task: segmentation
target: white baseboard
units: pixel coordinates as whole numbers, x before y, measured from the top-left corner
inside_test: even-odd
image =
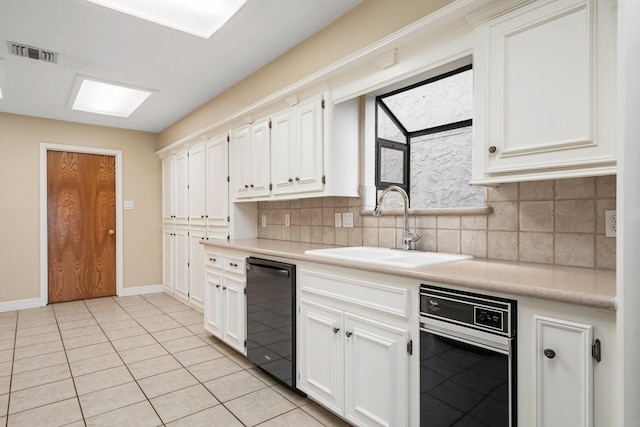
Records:
[[[3,312],[19,310],[37,308],[41,306],[40,298],[34,298],[30,299],[16,300],[14,301],[0,302],[0,312]]]
[[[135,287],[123,288],[120,296],[130,296],[146,294],[155,293],[160,293],[164,292],[164,288],[162,284],[152,285]]]

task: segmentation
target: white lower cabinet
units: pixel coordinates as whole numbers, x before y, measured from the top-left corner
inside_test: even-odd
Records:
[[[205,248],[201,243],[206,237],[206,232],[204,227],[191,227],[189,233],[189,289],[188,298],[190,303],[199,309],[203,309],[204,303],[204,270]]]
[[[204,328],[218,338],[239,352],[246,355],[245,341],[246,337],[246,298],[245,291],[246,287],[245,260],[243,256],[231,256],[205,249],[204,261],[205,267]]]
[[[165,292],[172,294],[184,301],[188,301],[189,283],[189,250],[188,231],[186,227],[165,226],[163,230],[163,285]]]
[[[362,306],[374,307],[373,301],[363,300],[349,304],[349,284],[361,290],[371,285],[371,291],[383,294],[388,290],[379,285],[360,282],[355,283],[327,277],[305,277],[302,273],[302,295],[298,303],[298,388],[306,393],[311,398],[355,425],[362,426],[411,426],[410,407],[410,354],[411,334],[404,320],[390,318],[388,314],[378,313]],[[345,288],[344,298],[326,298],[329,293],[323,282],[330,280],[338,289]],[[305,285],[319,285],[324,295],[316,297],[313,289],[305,293]],[[396,296],[409,296],[400,292]],[[391,293],[389,300],[394,301]],[[377,306],[385,310],[385,306]]]
[[[536,373],[537,423],[538,427],[567,426],[593,427],[593,369],[592,346],[593,327],[590,325],[536,315],[535,319],[536,331]]]

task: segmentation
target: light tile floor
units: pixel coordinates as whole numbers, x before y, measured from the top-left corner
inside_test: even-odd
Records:
[[[257,369],[254,365],[204,330],[202,314],[166,294],[152,294],[142,296],[102,298],[55,304],[40,308],[0,313],[0,416],[0,424],[10,426],[198,426],[347,426],[343,421],[309,400],[291,392]]]

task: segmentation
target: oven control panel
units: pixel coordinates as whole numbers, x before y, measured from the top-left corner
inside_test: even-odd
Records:
[[[516,301],[512,300],[466,292],[451,290],[429,285],[420,285],[420,316],[460,325],[495,334],[511,337],[515,336],[515,321]]]
[[[474,308],[475,316],[474,322],[476,325],[480,325],[492,328],[501,331],[503,330],[503,318],[504,312],[475,306]]]

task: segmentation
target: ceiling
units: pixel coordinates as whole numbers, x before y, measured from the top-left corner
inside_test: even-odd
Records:
[[[108,9],[83,0],[0,0],[0,86],[3,96],[0,100],[0,112],[10,113],[98,125],[155,132],[159,132],[255,71],[350,10],[363,0],[251,0],[221,29],[207,40]],[[128,118],[111,117],[71,110],[71,92],[79,75],[150,90],[154,93]],[[13,42],[56,52],[57,64],[11,55],[6,42]]]

